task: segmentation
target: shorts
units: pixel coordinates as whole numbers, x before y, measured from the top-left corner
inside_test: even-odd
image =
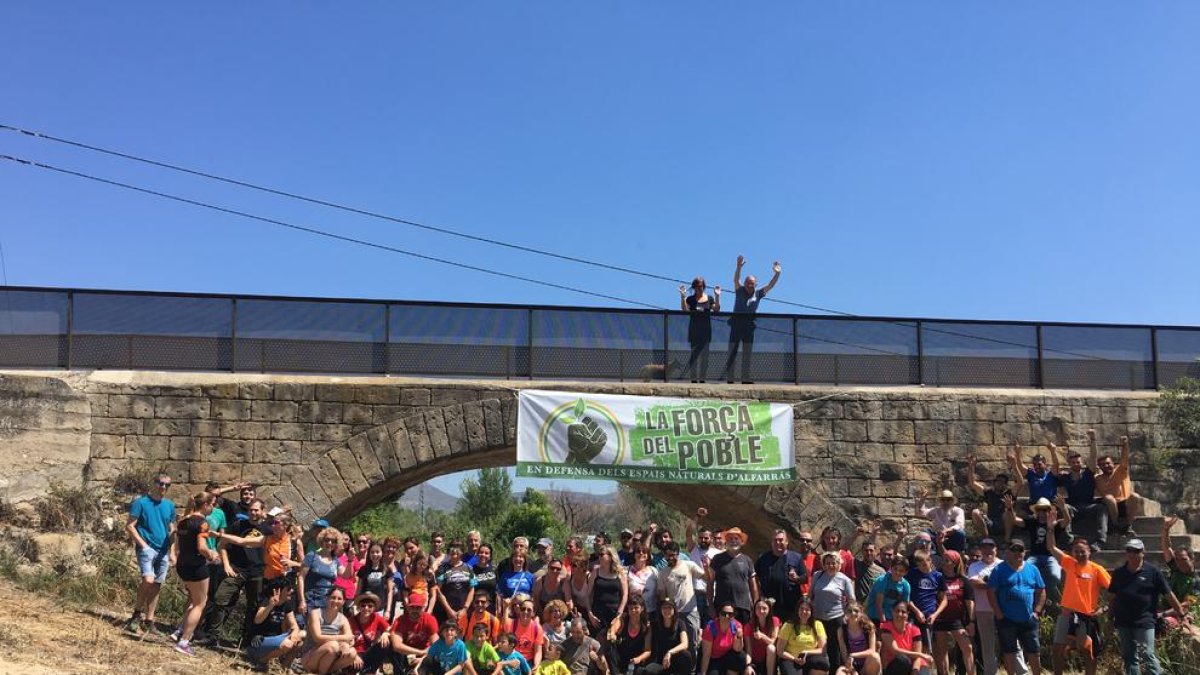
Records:
[[[1118,501],[1117,504],[1118,519],[1125,520],[1128,518],[1128,511],[1127,507],[1128,499],[1120,501]]]
[[[153,577],[155,583],[161,584],[165,582],[171,566],[169,552],[156,550],[149,547],[137,549],[137,557],[141,578]]]
[[[289,632],[283,634],[271,636],[256,636],[252,638],[246,649],[246,655],[249,660],[255,663],[260,663],[266,659],[271,653],[279,649],[289,636]]]
[[[959,620],[943,621],[938,621],[932,625],[932,630],[935,632],[949,632],[961,630],[965,628],[964,622],[960,619]]]
[[[1053,637],[1053,645],[1066,645],[1070,636],[1074,635],[1088,637],[1088,621],[1089,617],[1064,608],[1056,619]]]
[[[1032,617],[1028,620],[1023,622],[1016,622],[1006,618],[997,621],[997,628],[1002,654],[1014,654],[1020,652],[1031,654],[1036,654],[1040,652],[1040,645],[1038,633],[1039,627],[1038,619]]]
[[[194,562],[187,562],[179,561],[176,566],[176,570],[182,581],[189,582],[196,582],[206,580],[210,578],[210,567],[204,560],[198,564]]]

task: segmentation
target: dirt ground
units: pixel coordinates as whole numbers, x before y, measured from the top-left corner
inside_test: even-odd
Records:
[[[231,653],[199,649],[195,658],[174,652],[167,638],[144,639],[121,632],[120,618],[63,609],[48,600],[19,589],[10,582],[0,580],[0,675],[94,674],[99,675],[182,675],[238,673],[246,675],[251,671]]]

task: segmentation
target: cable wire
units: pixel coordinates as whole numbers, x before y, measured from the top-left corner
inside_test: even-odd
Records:
[[[32,137],[202,178],[341,211],[409,226],[477,242],[655,280],[686,284],[685,280],[627,267],[500,240],[411,220],[258,184],[124,152],[7,124],[0,123],[0,129]],[[779,304],[851,318],[861,318],[889,323],[908,328],[916,328],[916,323],[885,319],[870,319],[857,314],[836,309],[798,302],[766,295],[765,299]],[[1013,341],[974,335],[947,329],[921,326],[924,331],[1026,349],[1037,349],[1037,345],[1031,345]],[[1090,360],[1109,361],[1105,357],[1043,347],[1043,352],[1048,351]],[[660,307],[639,301],[619,300],[626,303],[655,308]],[[587,294],[608,299],[617,299],[612,296],[582,290]]]

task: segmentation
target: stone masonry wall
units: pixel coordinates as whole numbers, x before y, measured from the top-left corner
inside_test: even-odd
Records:
[[[688,512],[702,504],[760,537],[781,526],[794,531],[865,516],[904,517],[912,515],[912,498],[920,489],[950,487],[966,499],[965,455],[976,452],[985,479],[1001,468],[1008,443],[1021,442],[1028,456],[1048,440],[1086,452],[1086,429],[1096,428],[1102,451],[1116,453],[1118,436],[1132,436],[1139,490],[1170,505],[1186,496],[1179,477],[1196,466],[1164,467],[1152,460],[1151,449],[1172,443],[1158,423],[1153,392],[1093,392],[901,388],[729,387],[662,384],[475,382],[389,378],[346,378],[229,374],[95,372],[39,375],[13,374],[0,377],[0,453],[32,456],[43,451],[37,436],[4,436],[17,412],[15,392],[40,388],[57,393],[46,401],[71,400],[73,416],[31,415],[39,434],[68,432],[87,441],[88,457],[74,457],[78,480],[109,482],[129,466],[145,462],[169,471],[186,493],[207,481],[260,483],[265,493],[298,502],[307,515],[345,515],[440,473],[483,465],[512,464],[516,386],[577,391],[714,398],[754,398],[794,404],[798,481],[786,486],[693,489],[655,485],[654,494]],[[44,486],[50,478],[30,482],[38,467],[20,463],[21,476],[0,467],[0,481]],[[54,480],[72,480],[60,457],[53,469]]]

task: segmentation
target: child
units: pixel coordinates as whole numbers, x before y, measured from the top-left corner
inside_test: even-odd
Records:
[[[458,627],[456,622],[449,620],[441,625],[439,632],[439,639],[432,644],[418,669],[418,675],[458,675],[465,670],[468,659],[468,654],[466,646],[458,637]]]
[[[570,670],[562,660],[562,647],[561,643],[551,642],[546,645],[546,657],[535,670],[533,675],[570,675]]]
[[[499,658],[497,664],[493,670],[491,675],[530,675],[531,671],[530,665],[523,655],[516,651],[517,637],[510,632],[502,635],[498,641],[496,647]]]
[[[466,646],[469,657],[469,664],[474,675],[487,675],[493,671],[500,659],[495,648],[488,640],[490,632],[488,624],[483,622],[477,622],[472,629],[472,639]]]
[[[846,609],[846,622],[838,637],[841,642],[841,653],[847,656],[850,665],[843,665],[837,672],[841,675],[853,675],[857,674],[874,675],[882,671],[877,642],[874,623],[868,618],[860,605],[852,602]]]

